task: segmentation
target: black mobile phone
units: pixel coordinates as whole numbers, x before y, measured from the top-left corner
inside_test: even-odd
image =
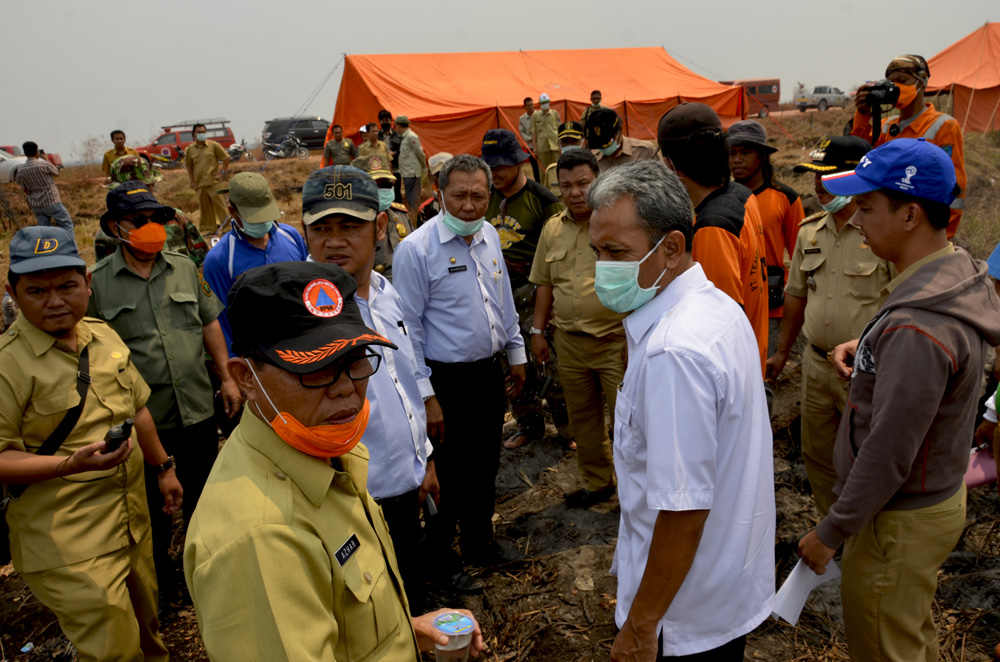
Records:
[[[117,451],[124,442],[130,437],[134,421],[131,417],[121,424],[111,428],[106,438],[106,446],[102,453],[107,454]]]

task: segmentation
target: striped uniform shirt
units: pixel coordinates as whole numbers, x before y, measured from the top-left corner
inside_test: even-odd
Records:
[[[426,414],[417,380],[429,371],[418,363],[403,316],[400,296],[386,278],[372,271],[368,300],[358,296],[356,300],[366,325],[398,346],[398,351],[370,345],[371,350],[382,355],[382,365],[369,381],[367,396],[371,404],[371,416],[362,439],[370,454],[367,489],[374,498],[380,499],[398,496],[419,487],[424,479],[427,458],[432,449],[426,433]]]
[[[28,204],[31,209],[38,209],[62,203],[56,186],[53,177],[58,176],[58,170],[54,165],[44,159],[31,159],[16,168],[14,179],[23,188],[26,194]]]

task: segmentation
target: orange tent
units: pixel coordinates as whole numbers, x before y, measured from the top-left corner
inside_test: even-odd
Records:
[[[1000,131],[1000,28],[1000,23],[986,23],[983,27],[960,40],[928,60],[931,75],[928,87],[929,92],[950,92],[953,96],[953,115],[965,131]]]
[[[743,89],[720,84],[693,73],[669,56],[662,47],[645,48],[475,53],[373,55],[347,55],[333,123],[353,128],[375,120],[381,107],[408,117],[428,156],[440,151],[480,154],[483,133],[492,128],[507,128],[517,133],[519,116],[523,114],[523,99],[529,95],[537,101],[541,92],[548,93],[562,120],[579,120],[593,89],[601,90],[604,103],[622,115],[626,135],[653,140],[660,116],[682,101],[699,101],[715,107],[725,126],[746,117]]]

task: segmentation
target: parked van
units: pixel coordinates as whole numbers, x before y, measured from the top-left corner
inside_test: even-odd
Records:
[[[747,103],[747,115],[755,114],[759,117],[766,117],[769,113],[780,109],[780,79],[752,79],[754,80],[720,81],[723,85],[742,86],[746,89]]]

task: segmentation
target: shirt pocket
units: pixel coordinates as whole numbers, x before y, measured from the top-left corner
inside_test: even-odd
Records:
[[[79,404],[79,397],[76,387],[74,386],[68,389],[63,389],[41,397],[32,397],[30,408],[35,412],[36,416],[25,416],[22,438],[39,440],[39,444],[51,435],[69,410]]]
[[[863,260],[849,260],[844,262],[843,271],[845,278],[845,292],[847,297],[867,302],[871,302],[880,298],[883,287],[878,278],[874,277],[879,265],[879,261]]]
[[[344,581],[347,589],[343,595],[341,631],[345,639],[348,660],[355,661],[364,660],[383,644],[394,638],[400,627],[397,607],[401,599],[396,593],[391,575],[380,549],[363,544],[344,567]]]
[[[545,258],[546,266],[548,268],[550,281],[555,283],[560,273],[560,266],[565,260],[567,252],[566,248],[559,248],[557,249],[551,249],[546,252]]]
[[[133,303],[129,303],[119,306],[106,308],[99,311],[100,318],[106,321],[117,332],[121,339],[126,341],[140,337],[143,333],[141,323],[135,310],[137,304]]]
[[[615,432],[613,447],[616,463],[621,460],[626,468],[635,469],[636,437],[633,427],[635,422],[632,404],[623,391],[619,390],[616,397],[614,432]]]
[[[169,296],[172,302],[171,309],[171,318],[174,326],[180,329],[187,330],[199,329],[203,326],[199,313],[197,295],[187,292],[172,292]]]

